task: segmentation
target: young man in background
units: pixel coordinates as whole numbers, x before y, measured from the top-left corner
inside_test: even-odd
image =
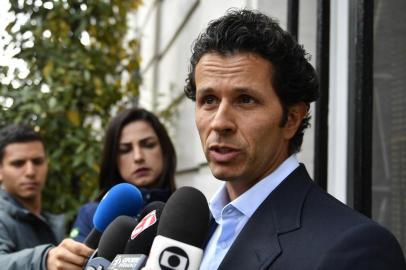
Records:
[[[82,244],[69,239],[62,240],[64,236],[64,219],[62,215],[53,215],[42,210],[42,191],[45,185],[48,168],[48,164],[43,142],[38,133],[24,125],[13,124],[0,129],[0,182],[2,183],[0,191],[0,268],[9,270],[40,269],[81,269],[84,263],[93,250]]]

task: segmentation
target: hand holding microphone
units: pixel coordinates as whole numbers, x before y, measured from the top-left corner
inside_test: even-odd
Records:
[[[49,250],[46,259],[46,270],[71,269],[82,269],[82,268],[86,261],[88,256],[92,254],[93,250],[82,243],[75,241],[71,239],[65,239],[56,247],[54,247]]]

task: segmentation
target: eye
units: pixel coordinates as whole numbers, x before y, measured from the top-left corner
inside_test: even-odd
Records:
[[[45,161],[45,159],[43,158],[36,158],[32,160],[33,164],[37,166],[40,165],[42,165]]]
[[[146,141],[142,141],[140,144],[141,147],[151,149],[158,145],[158,142],[154,140],[150,140]]]
[[[238,101],[239,103],[246,104],[252,104],[256,103],[256,100],[252,97],[249,95],[244,94],[240,96],[239,95]]]
[[[218,103],[218,98],[216,96],[212,95],[204,95],[206,96],[202,96],[199,100],[199,105],[203,107],[210,108],[214,106]]]
[[[14,160],[16,161],[12,161],[11,164],[13,167],[20,168],[24,166],[26,161],[24,160]]]
[[[128,144],[120,144],[118,150],[119,154],[125,154],[131,152],[132,148],[132,146]]]
[[[209,95],[202,98],[202,103],[210,105],[215,103],[216,99],[216,97],[212,95]]]

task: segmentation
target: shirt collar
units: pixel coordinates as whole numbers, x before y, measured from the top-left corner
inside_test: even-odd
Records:
[[[225,182],[221,187],[214,195],[209,204],[210,210],[217,223],[221,217],[221,212],[224,207],[230,204],[242,213],[249,218],[256,210],[260,205],[277,186],[290,174],[299,166],[299,162],[297,160],[295,155],[292,155],[287,159],[275,170],[270,174],[261,180],[248,190],[231,202],[226,189]]]

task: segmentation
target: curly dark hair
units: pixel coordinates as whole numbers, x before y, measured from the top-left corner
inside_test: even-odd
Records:
[[[240,53],[254,53],[270,61],[273,67],[272,84],[281,102],[283,109],[283,115],[280,124],[281,128],[286,124],[289,107],[300,102],[305,102],[309,109],[310,103],[316,100],[319,94],[318,85],[318,79],[315,70],[309,62],[309,58],[302,46],[298,44],[292,36],[281,28],[276,20],[260,12],[246,9],[230,9],[225,15],[209,23],[208,27],[198,37],[193,44],[189,70],[184,91],[187,97],[195,101],[196,97],[195,70],[197,64],[203,55],[209,53],[216,53],[224,56],[228,56]],[[309,125],[310,116],[308,112],[296,133],[289,142],[289,154],[299,152],[303,139],[304,131]]]

